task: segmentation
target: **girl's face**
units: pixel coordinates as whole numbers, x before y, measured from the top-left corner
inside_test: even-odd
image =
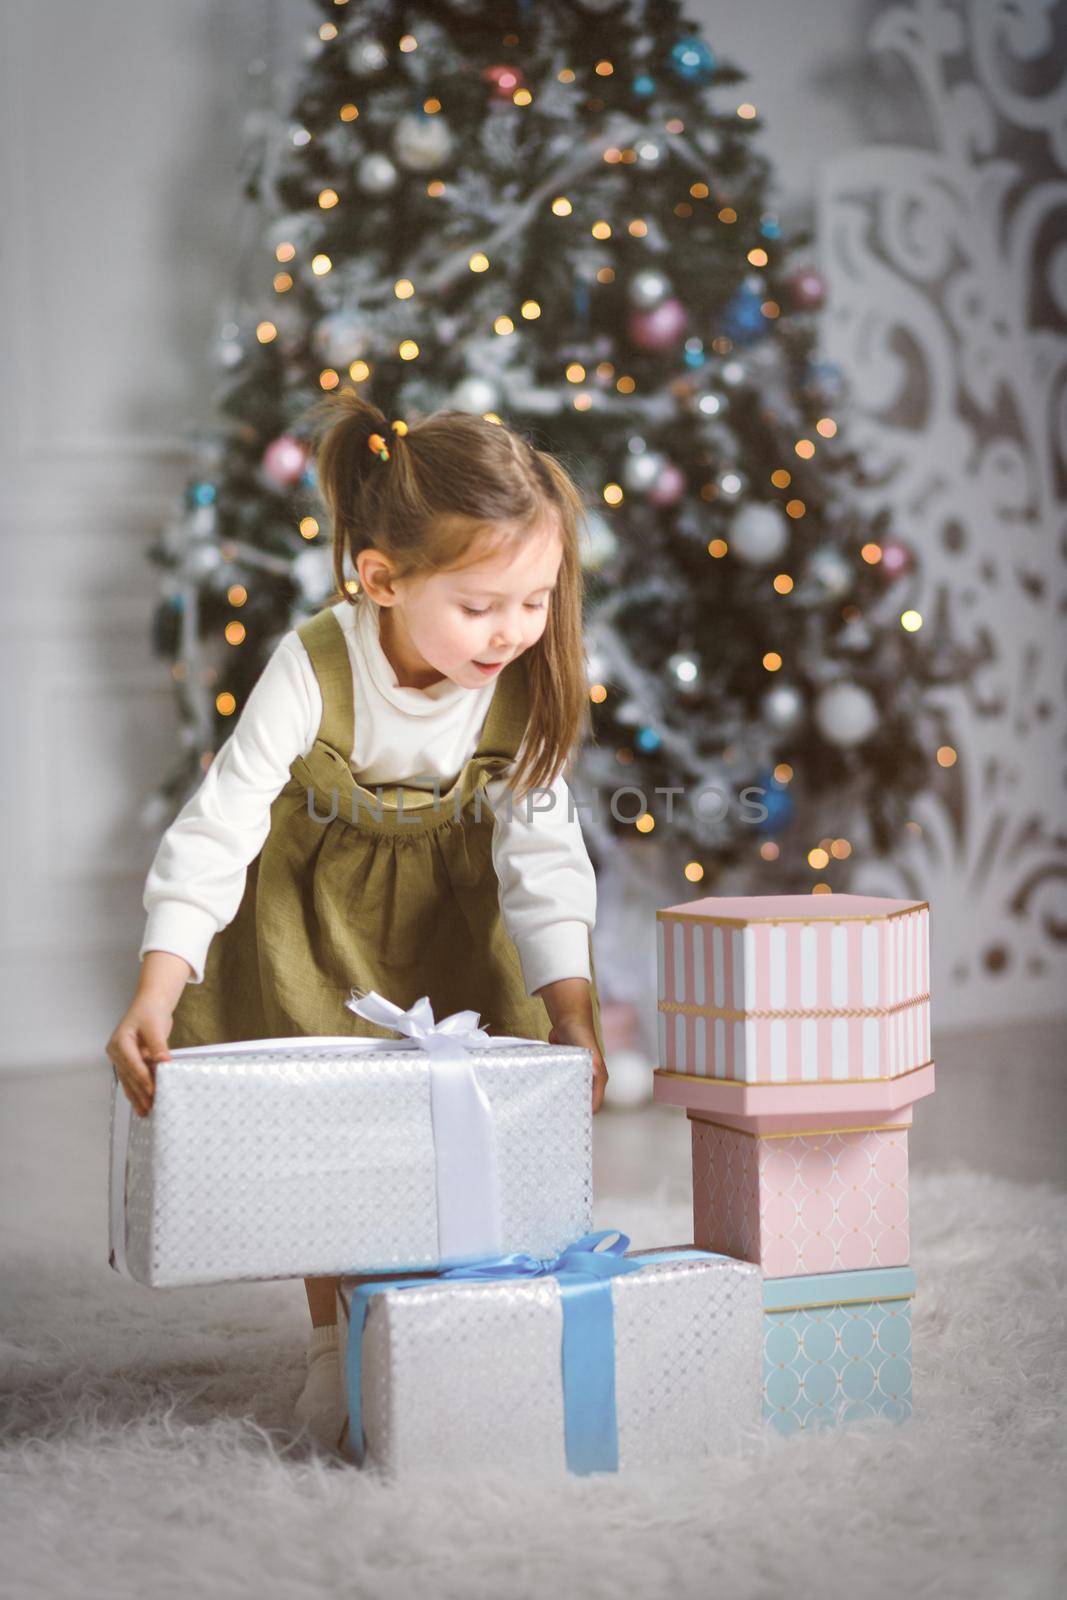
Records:
[[[562,561],[562,544],[556,526],[551,527],[508,553],[487,554],[466,567],[394,582],[380,596],[377,584],[363,585],[381,605],[381,642],[401,686],[425,688],[445,678],[470,689],[495,680],[505,665],[535,644],[545,630],[551,596]]]

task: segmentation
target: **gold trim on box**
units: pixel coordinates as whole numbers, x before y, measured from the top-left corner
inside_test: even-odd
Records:
[[[744,1010],[716,1007],[698,1003],[658,1000],[658,1011],[668,1014],[681,1014],[736,1021],[757,1019],[790,1020],[810,1018],[844,1018],[889,1017],[930,1001],[931,995],[928,991],[889,1006],[822,1008],[773,1008]]]
[[[845,1299],[777,1307],[764,1307],[764,1315],[773,1315],[818,1309],[829,1309],[847,1305],[880,1304],[897,1301],[907,1301],[914,1298],[914,1291],[906,1294],[882,1295],[871,1295],[854,1299]]]
[[[784,1131],[762,1132],[736,1128],[716,1121],[710,1117],[690,1113],[690,1120],[711,1125],[732,1133],[736,1133],[755,1139],[782,1139],[823,1137],[836,1134],[850,1134],[872,1132],[909,1131],[909,1124],[854,1127],[814,1129],[800,1129]]]
[[[899,911],[863,914],[857,913],[842,913],[838,915],[828,915],[734,918],[662,908],[656,911],[656,920],[684,920],[721,926],[742,928],[755,925],[775,925],[781,923],[802,923],[879,922],[916,913],[923,910],[929,910],[929,902],[919,902]]]
[[[778,1088],[803,1088],[810,1087],[823,1088],[830,1086],[853,1084],[895,1083],[904,1081],[912,1075],[934,1064],[932,1058],[903,1073],[878,1077],[858,1078],[834,1078],[771,1080],[736,1079],[716,1076],[712,1074],[685,1074],[659,1066],[654,1070],[668,1078],[674,1078],[699,1084],[709,1083],[742,1089],[763,1086]]]

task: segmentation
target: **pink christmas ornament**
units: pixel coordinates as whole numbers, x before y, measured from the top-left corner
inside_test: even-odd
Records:
[[[650,503],[659,506],[669,506],[677,503],[685,492],[686,482],[684,475],[674,463],[668,462],[654,482],[646,497]]]
[[[913,562],[913,552],[905,545],[898,541],[888,541],[883,545],[881,563],[883,573],[887,579],[893,580],[903,575],[911,569]]]
[[[289,487],[299,481],[305,470],[308,460],[308,448],[292,435],[284,434],[273,441],[265,450],[262,462],[263,472],[272,483],[281,488]]]
[[[800,309],[814,309],[822,305],[825,294],[825,284],[820,274],[811,267],[797,273],[789,283],[794,304]]]
[[[689,319],[688,312],[679,300],[673,296],[665,299],[649,310],[635,310],[631,312],[628,324],[629,336],[633,344],[639,348],[658,351],[667,349],[681,338],[688,325]]]
[[[515,91],[524,84],[523,74],[520,68],[507,64],[499,64],[484,69],[483,78],[492,84],[495,97],[506,100],[511,100]]]

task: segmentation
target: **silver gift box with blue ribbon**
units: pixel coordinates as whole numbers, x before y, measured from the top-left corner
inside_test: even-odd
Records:
[[[339,1446],[352,1459],[392,1477],[432,1466],[434,1471],[485,1466],[595,1473],[693,1462],[758,1439],[762,1429],[762,1272],[752,1263],[687,1247],[626,1254],[626,1237],[592,1233],[548,1261],[523,1253],[430,1276],[341,1282],[337,1310],[348,1409]]]

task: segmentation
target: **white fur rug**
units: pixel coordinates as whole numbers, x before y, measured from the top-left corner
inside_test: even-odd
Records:
[[[391,1486],[293,1440],[288,1411],[302,1380],[306,1311],[299,1282],[150,1292],[108,1270],[94,1224],[60,1245],[40,1237],[40,1214],[28,1213],[8,1232],[22,1242],[6,1269],[0,1590],[11,1597],[252,1597],[373,1596],[377,1600],[481,1600],[747,1597],[1038,1598],[1064,1593],[1067,1497],[1063,1394],[1065,1193],[958,1172],[912,1178],[915,1417],[902,1427],[880,1422],[786,1440],[673,1477],[532,1480],[526,1475],[425,1478]],[[686,1241],[688,1207],[665,1189],[657,1202],[600,1202],[598,1225],[624,1224],[637,1247]]]

